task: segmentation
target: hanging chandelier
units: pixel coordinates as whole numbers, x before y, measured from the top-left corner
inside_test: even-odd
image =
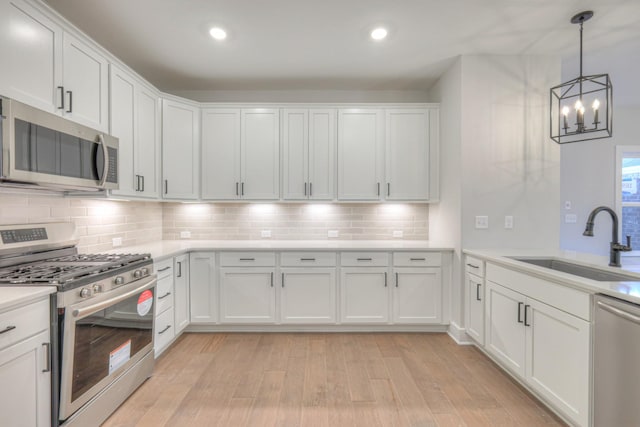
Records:
[[[612,137],[612,85],[608,74],[603,74],[583,76],[583,24],[593,16],[593,11],[586,11],[577,14],[571,18],[571,23],[580,25],[580,73],[578,77],[550,89],[550,109],[551,119],[550,136],[556,143],[561,144]]]

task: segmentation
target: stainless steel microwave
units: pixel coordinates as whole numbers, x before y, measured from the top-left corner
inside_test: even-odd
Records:
[[[118,139],[88,127],[77,124],[60,116],[40,110],[8,98],[0,97],[0,182],[7,184],[29,184],[62,189],[95,190],[118,189]]]

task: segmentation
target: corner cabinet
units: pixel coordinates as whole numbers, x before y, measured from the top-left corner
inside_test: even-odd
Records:
[[[345,201],[353,200],[376,201],[382,199],[382,184],[384,164],[383,160],[384,128],[384,109],[340,109],[338,113],[338,199]]]
[[[484,345],[485,311],[484,261],[466,255],[465,260],[465,322],[467,335],[476,341],[479,345]]]
[[[164,99],[162,106],[162,195],[163,199],[195,200],[199,198],[199,174],[200,140],[199,131],[200,111],[198,107],[190,103],[174,100]]]
[[[190,322],[193,324],[213,324],[218,322],[218,286],[215,253],[211,252],[193,252],[189,254],[189,287],[190,309]]]
[[[225,109],[209,108],[202,111],[202,198],[206,200],[278,200],[280,196],[279,188],[280,162],[279,110],[258,108],[252,109]]]

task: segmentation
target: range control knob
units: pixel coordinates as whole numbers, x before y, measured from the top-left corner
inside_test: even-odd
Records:
[[[87,288],[82,288],[80,292],[80,297],[83,298],[87,298],[91,296],[91,290]]]
[[[139,270],[135,270],[133,274],[133,277],[137,279],[138,278],[142,277],[142,272]]]
[[[146,276],[149,275],[149,269],[145,267],[145,268],[141,268],[142,276]]]
[[[100,284],[96,284],[94,285],[93,286],[93,293],[101,293],[103,290],[103,286]]]
[[[124,284],[124,278],[121,276],[117,276],[114,281],[115,285],[120,285]]]

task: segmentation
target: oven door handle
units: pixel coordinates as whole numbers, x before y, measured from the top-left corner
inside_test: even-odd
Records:
[[[153,278],[137,288],[117,296],[101,302],[85,307],[73,310],[72,315],[77,318],[82,318],[120,302],[127,299],[134,295],[147,289],[154,287],[157,281],[157,277],[153,277]]]

